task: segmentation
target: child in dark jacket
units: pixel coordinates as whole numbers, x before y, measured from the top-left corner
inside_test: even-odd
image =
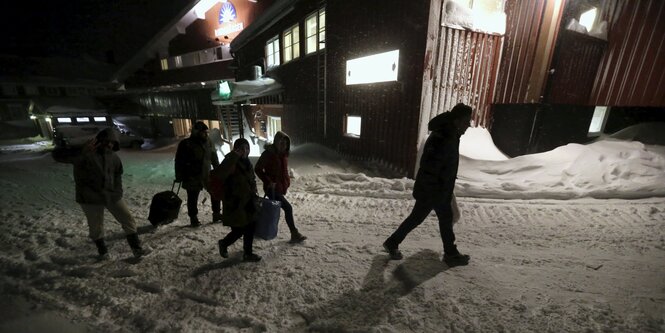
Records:
[[[249,142],[243,138],[239,138],[234,143],[233,151],[227,154],[222,162],[212,173],[217,178],[223,181],[222,216],[223,224],[231,227],[231,232],[218,242],[220,255],[228,259],[228,247],[243,236],[243,260],[253,262],[261,261],[261,257],[253,253],[254,225],[254,215],[256,211],[255,202],[257,198],[256,182],[251,163],[248,158],[250,150]]]

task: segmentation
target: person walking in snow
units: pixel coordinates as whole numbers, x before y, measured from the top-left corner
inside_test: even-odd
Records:
[[[416,201],[410,214],[392,235],[385,240],[383,246],[393,260],[399,260],[403,257],[398,248],[401,243],[412,230],[422,223],[432,210],[436,212],[439,223],[440,235],[442,239],[444,252],[443,261],[450,267],[469,264],[470,256],[459,253],[455,243],[455,235],[453,231],[453,210],[451,203],[458,170],[460,138],[468,128],[471,120],[472,108],[462,103],[458,103],[451,111],[434,117],[428,124],[428,128],[431,132],[425,144],[414,186],[413,195]]]
[[[89,230],[89,236],[94,242],[97,248],[100,260],[106,260],[110,258],[104,238],[104,209],[108,210],[121,225],[126,235],[127,241],[135,257],[140,257],[151,252],[150,248],[142,246],[137,233],[136,224],[123,198],[122,178],[123,168],[122,162],[115,152],[119,149],[117,134],[110,128],[106,128],[98,133],[93,141],[83,149],[81,156],[74,162],[74,173],[76,202],[79,203],[86,217]]]
[[[288,135],[282,131],[278,131],[274,137],[273,144],[266,145],[264,150],[256,164],[255,169],[256,174],[263,181],[263,188],[265,193],[269,199],[280,201],[285,214],[285,218],[291,234],[290,242],[293,244],[303,242],[306,238],[298,230],[295,226],[292,207],[285,197],[290,184],[290,178],[288,172],[288,158],[290,151],[290,139]]]
[[[228,258],[228,247],[243,236],[243,261],[255,262],[260,261],[261,257],[253,253],[254,225],[254,216],[256,212],[256,200],[258,199],[256,183],[252,165],[249,159],[250,146],[248,141],[242,137],[234,142],[233,151],[227,154],[220,165],[212,171],[214,175],[223,181],[223,214],[222,223],[226,226],[231,226],[231,232],[218,242],[219,252],[222,257]]]
[[[178,146],[175,158],[175,177],[176,182],[182,182],[182,187],[187,191],[187,207],[191,227],[199,227],[201,224],[198,218],[198,209],[197,205],[200,192],[204,189],[208,190],[209,182],[209,176],[211,167],[217,167],[219,163],[216,150],[209,138],[208,126],[199,120],[192,128],[190,137],[181,141]],[[212,221],[213,223],[221,221],[222,216],[220,212],[221,208],[220,200],[213,200],[211,202],[213,216]]]

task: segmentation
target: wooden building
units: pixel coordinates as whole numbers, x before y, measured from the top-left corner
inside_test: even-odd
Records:
[[[473,105],[475,124],[489,128],[498,147],[511,156],[550,149],[565,143],[590,141],[589,128],[598,106],[606,108],[600,123],[612,127],[614,117],[633,112],[634,121],[657,120],[662,118],[665,103],[664,84],[664,2],[655,0],[473,0],[469,0],[357,1],[279,0],[231,43],[231,51],[238,65],[236,80],[250,79],[256,65],[282,85],[284,91],[272,98],[248,99],[249,115],[258,115],[258,123],[279,119],[282,128],[291,135],[295,143],[319,142],[348,156],[382,163],[405,175],[414,176],[419,149],[427,136],[426,123],[434,116],[461,102]],[[356,75],[371,67],[379,77],[366,79]],[[489,22],[500,27],[495,29],[478,28]],[[595,16],[589,23],[587,13],[594,10]],[[587,23],[589,32],[577,28]]]

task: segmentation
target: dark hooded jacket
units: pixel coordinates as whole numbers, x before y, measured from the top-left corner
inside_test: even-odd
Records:
[[[210,139],[201,140],[198,135],[198,130],[193,128],[190,137],[181,141],[178,146],[175,158],[175,175],[177,180],[182,181],[182,187],[189,190],[201,190],[208,187],[211,167],[217,167],[219,163],[216,152]]]
[[[455,184],[458,169],[459,155],[459,142],[460,138],[454,125],[453,120],[449,113],[444,113],[437,116],[430,121],[427,128],[432,131],[425,144],[414,186],[413,197],[417,200],[426,202],[437,203],[451,200]]]
[[[123,168],[121,160],[114,151],[118,151],[119,143],[116,133],[110,128],[106,128],[98,133],[95,140],[83,148],[81,155],[74,161],[74,174],[76,202],[83,204],[103,204],[116,202],[121,199],[123,194],[122,181]],[[97,144],[100,140],[107,139],[114,144],[112,149],[102,147]]]
[[[288,171],[288,156],[290,149],[290,138],[284,132],[278,131],[275,135],[273,143],[265,146],[265,150],[261,155],[255,166],[256,175],[262,180],[264,191],[268,194],[270,183],[275,183],[275,193],[285,195],[290,185],[290,179]],[[287,150],[283,153],[279,153],[276,145],[274,144],[285,138],[287,139]]]

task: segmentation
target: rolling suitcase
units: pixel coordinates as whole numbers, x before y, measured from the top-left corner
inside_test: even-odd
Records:
[[[150,208],[148,219],[152,225],[156,226],[173,222],[178,216],[182,202],[178,195],[182,183],[178,183],[177,193],[173,191],[176,182],[174,181],[171,190],[158,193],[153,196]]]

